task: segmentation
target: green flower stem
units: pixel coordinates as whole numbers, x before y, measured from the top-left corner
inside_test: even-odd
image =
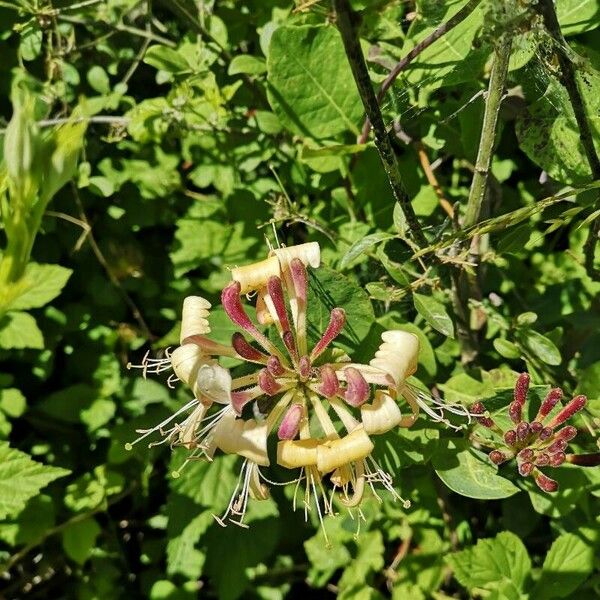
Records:
[[[499,111],[504,93],[505,84],[510,56],[511,46],[511,37],[508,33],[500,37],[495,48],[493,63],[487,94],[482,129],[476,163],[463,225],[468,228],[478,222],[483,202],[486,194],[488,177],[492,159],[495,141]]]
[[[358,37],[353,22],[354,14],[351,9],[348,0],[332,0],[336,13],[337,25],[340,32],[347,56],[365,111],[374,131],[376,147],[378,151],[395,198],[402,210],[407,223],[417,244],[421,247],[425,246],[427,242],[413,208],[402,180],[397,159],[387,132],[376,96],[372,86]]]
[[[567,91],[579,129],[580,139],[594,180],[600,180],[600,160],[594,144],[592,130],[587,115],[584,101],[579,89],[574,65],[569,54],[569,47],[561,31],[554,5],[553,0],[539,0],[536,8],[542,17],[546,28],[555,42],[555,49],[560,69],[560,81]],[[591,224],[584,247],[586,269],[591,277],[595,279],[600,279],[600,270],[594,267],[594,258],[596,246],[600,235],[600,218],[596,217]],[[594,210],[600,209],[600,195],[599,193]]]

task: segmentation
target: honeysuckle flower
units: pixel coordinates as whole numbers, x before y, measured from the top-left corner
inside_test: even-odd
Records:
[[[140,366],[145,374],[173,369],[169,384],[179,379],[194,393],[194,399],[153,429],[143,430],[135,443],[156,433],[172,446],[183,446],[190,452],[187,460],[204,457],[210,460],[217,451],[238,455],[244,459],[238,483],[229,506],[219,523],[233,522],[242,525],[249,496],[258,499],[268,497],[266,469],[273,462],[295,473],[296,490],[303,481],[305,485],[303,504],[306,515],[315,506],[320,520],[335,512],[334,500],[349,508],[358,507],[368,485],[377,497],[376,484],[382,485],[396,499],[409,506],[396,491],[391,477],[373,459],[374,437],[397,427],[411,427],[421,410],[437,421],[450,424],[443,410],[469,416],[467,409],[430,398],[406,381],[417,369],[419,342],[416,335],[403,331],[387,331],[382,334],[382,343],[369,364],[352,363],[346,353],[332,349],[347,320],[343,307],[332,307],[328,323],[318,340],[310,345],[307,332],[309,279],[308,268],[317,269],[320,264],[320,250],[317,242],[271,250],[264,261],[231,269],[231,282],[222,289],[221,302],[226,315],[238,327],[228,346],[211,341],[209,321],[210,302],[198,296],[186,298],[183,306],[180,346],[159,360],[146,357]],[[248,374],[235,378],[218,361],[220,357],[234,357],[251,367]],[[278,439],[276,453],[269,459],[268,438]],[[402,400],[409,407],[409,414],[403,415],[399,405]],[[243,301],[254,297],[254,306]]]
[[[578,433],[576,427],[569,425],[557,429],[585,406],[587,399],[582,395],[576,396],[551,417],[549,417],[563,396],[561,388],[551,389],[542,402],[534,419],[530,422],[523,417],[527,414],[528,391],[530,380],[528,373],[522,373],[517,379],[514,389],[513,400],[508,407],[507,414],[513,426],[504,430],[488,415],[482,402],[476,402],[471,408],[472,413],[478,415],[476,418],[479,423],[496,434],[497,440],[486,440],[485,445],[493,448],[489,453],[489,457],[492,462],[499,465],[515,458],[519,474],[524,477],[532,476],[540,489],[545,492],[555,492],[558,488],[558,483],[543,473],[540,467],[557,467],[563,464],[567,459],[565,452],[569,443]],[[568,462],[577,463],[576,459],[571,458]]]

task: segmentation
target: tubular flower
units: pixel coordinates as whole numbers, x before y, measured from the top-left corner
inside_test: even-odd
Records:
[[[558,488],[558,483],[543,473],[540,467],[558,467],[566,461],[576,463],[577,455],[566,455],[565,451],[569,443],[577,434],[577,429],[571,425],[562,425],[585,406],[587,399],[582,395],[576,396],[560,409],[556,408],[563,395],[562,390],[558,388],[551,389],[542,402],[536,415],[532,421],[526,421],[529,383],[530,379],[528,373],[522,373],[517,379],[514,390],[513,401],[508,405],[507,413],[512,425],[504,430],[488,415],[482,402],[476,402],[471,408],[471,414],[478,415],[475,420],[495,434],[498,440],[484,440],[485,445],[493,448],[489,453],[490,460],[498,465],[515,458],[519,474],[524,477],[532,476],[540,489],[545,492],[555,492]]]
[[[346,325],[346,314],[342,307],[332,307],[328,324],[314,342],[308,336],[309,268],[319,268],[320,252],[318,243],[311,243],[271,250],[268,259],[231,270],[232,281],[221,291],[221,303],[226,314],[237,328],[228,346],[211,341],[208,321],[210,304],[201,297],[190,297],[184,301],[180,346],[160,360],[145,358],[141,366],[145,374],[173,369],[169,382],[180,380],[194,393],[194,399],[156,427],[141,432],[135,443],[155,433],[172,446],[183,446],[189,451],[188,460],[201,457],[211,459],[218,450],[244,458],[239,480],[228,508],[219,523],[230,521],[242,525],[248,498],[263,499],[269,496],[263,471],[273,462],[296,472],[296,492],[304,481],[303,506],[306,514],[315,507],[319,518],[334,513],[334,500],[349,508],[358,507],[367,485],[377,497],[375,485],[380,484],[407,507],[411,504],[399,496],[389,475],[374,461],[374,437],[395,428],[412,426],[420,410],[448,424],[443,409],[469,416],[465,409],[433,400],[406,382],[416,369],[420,343],[415,335],[402,331],[384,331],[381,345],[369,365],[352,363],[344,353],[330,350]],[[218,357],[232,357],[247,364],[249,374],[234,378],[218,361]],[[276,451],[269,457],[268,438],[278,439]],[[403,417],[398,401],[405,400],[411,412]],[[256,299],[254,308],[242,300],[250,294]]]

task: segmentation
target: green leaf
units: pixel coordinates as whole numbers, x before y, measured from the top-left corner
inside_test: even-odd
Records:
[[[0,390],[0,409],[9,416],[15,418],[22,415],[26,408],[26,398],[18,388],[9,388]]]
[[[19,50],[24,61],[31,61],[36,59],[40,55],[43,38],[43,32],[39,24],[36,19],[32,19],[22,30]]]
[[[590,31],[600,26],[600,13],[597,0],[560,0],[556,5],[556,10],[562,33],[566,36],[578,34],[586,31]]]
[[[413,297],[414,306],[418,313],[435,329],[447,337],[454,338],[454,325],[443,304],[432,297],[414,292]]]
[[[11,294],[13,298],[8,304],[7,309],[14,310],[25,310],[42,307],[58,296],[72,274],[72,270],[55,264],[47,264],[29,263],[23,276],[15,285],[15,290]]]
[[[503,357],[509,359],[516,359],[521,357],[521,351],[517,345],[503,338],[495,338],[493,341],[493,345],[497,352]]]
[[[354,260],[369,249],[384,241],[394,238],[395,236],[392,234],[384,232],[377,232],[363,237],[353,244],[347,252],[343,256],[339,264],[340,269],[344,269]]]
[[[68,475],[71,472],[65,469],[41,464],[32,460],[29,455],[12,448],[5,442],[0,442],[0,520],[15,514],[25,507],[28,500],[38,494],[39,490],[58,478]]]
[[[356,541],[358,548],[356,555],[353,559],[346,567],[338,584],[341,593],[340,597],[352,598],[356,597],[354,593],[354,588],[364,586],[371,574],[383,570],[384,562],[383,556],[384,552],[383,536],[380,531],[375,530],[363,533],[357,537]],[[348,595],[351,590],[353,592]]]
[[[303,27],[281,26],[272,34],[267,62],[269,86],[268,90],[269,102],[285,128],[299,135],[320,139],[330,138],[347,131],[359,135],[358,125],[363,117],[363,109],[340,37],[334,27]]]
[[[97,537],[101,533],[101,529],[95,519],[90,517],[82,521],[75,522],[67,527],[62,534],[62,543],[66,554],[73,560],[80,565],[84,564],[90,556],[95,545]]]
[[[265,60],[259,57],[243,54],[245,55],[236,55],[229,64],[228,73],[230,75],[242,74],[256,75],[264,73],[267,69]]]
[[[533,330],[528,329],[525,331],[520,331],[518,334],[519,339],[524,346],[530,350],[533,356],[547,364],[555,366],[561,364],[562,358],[559,350],[553,342],[547,337]]]
[[[180,73],[190,71],[190,66],[187,60],[178,51],[167,46],[159,45],[154,45],[147,50],[144,56],[144,62],[149,65],[161,70],[171,73]]]
[[[440,447],[432,460],[436,473],[445,484],[452,490],[461,495],[472,498],[488,500],[506,498],[517,493],[519,489],[513,483],[497,474],[497,469],[482,452],[476,450],[465,443],[452,440],[445,440],[446,444],[440,443]]]
[[[24,312],[9,312],[0,318],[0,348],[11,349],[21,349],[25,348],[40,349],[44,348],[44,342],[42,333],[37,324],[33,316]]]
[[[110,93],[110,80],[105,70],[99,65],[94,65],[89,70],[87,74],[87,80],[91,87],[97,92],[101,94],[106,94]]]
[[[479,540],[475,546],[452,554],[445,559],[453,569],[455,578],[471,592],[476,588],[481,588],[485,590],[503,592],[511,597],[519,597],[519,593],[523,588],[526,579],[531,569],[531,562],[524,544],[515,534],[506,531],[498,534],[495,538]]]
[[[537,599],[568,598],[592,572],[594,561],[594,550],[580,537],[571,533],[566,533],[559,536],[553,543],[544,560],[541,576],[531,595]]]

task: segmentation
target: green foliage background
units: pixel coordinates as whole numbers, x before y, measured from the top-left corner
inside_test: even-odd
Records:
[[[178,316],[184,296],[199,293],[216,301],[231,267],[264,257],[267,237],[287,244],[318,240],[327,266],[318,283],[337,294],[351,313],[352,334],[344,342],[357,360],[369,361],[384,327],[418,331],[423,347],[417,376],[422,384],[465,406],[484,398],[498,411],[508,403],[516,372],[530,371],[538,398],[552,384],[590,397],[575,450],[598,450],[589,427],[600,417],[600,284],[585,271],[583,248],[597,196],[567,93],[561,84],[552,43],[527,1],[484,0],[467,19],[419,55],[401,74],[381,105],[392,133],[403,179],[431,247],[418,258],[372,142],[357,143],[364,115],[329,3],[276,0],[169,1],[105,0],[81,1],[10,0],[0,2],[0,111],[8,171],[31,187],[40,218],[24,234],[35,240],[30,261],[19,276],[2,278],[0,339],[0,569],[4,597],[108,598],[147,597],[152,599],[328,597],[357,598],[597,598],[600,594],[599,470],[565,466],[555,472],[562,490],[548,497],[506,465],[498,470],[460,434],[426,422],[385,436],[376,452],[413,508],[367,498],[359,537],[356,518],[343,513],[325,524],[333,546],[327,547],[315,516],[292,511],[292,489],[273,488],[270,501],[250,504],[249,529],[221,528],[212,518],[226,507],[240,467],[232,456],[190,465],[178,480],[169,476],[184,457],[165,448],[124,450],[137,429],[154,424],[185,401],[186,393],[126,370],[124,365],[178,342]],[[464,4],[464,0],[353,0],[373,84],[378,87],[396,62]],[[515,37],[485,210],[486,228],[455,231],[424,173],[419,151],[425,154],[449,204],[464,212],[476,159],[493,43],[505,30]],[[596,0],[558,0],[558,17],[570,48],[597,147],[600,152],[600,6]],[[475,361],[461,362],[451,275],[467,257],[451,250],[473,233],[481,234],[481,293],[468,304],[477,344]],[[232,331],[218,308],[213,314],[215,335],[225,342]],[[11,143],[5,128],[14,113],[30,116]],[[12,253],[6,219],[4,255]],[[81,161],[71,163],[81,144]],[[35,140],[30,153],[22,140]]]

